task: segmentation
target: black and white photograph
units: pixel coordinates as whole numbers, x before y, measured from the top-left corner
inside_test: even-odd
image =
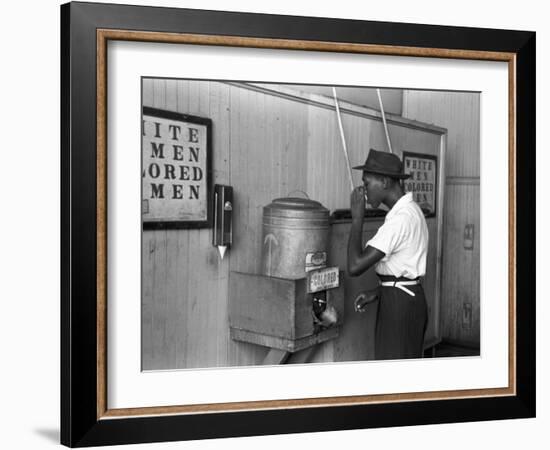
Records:
[[[141,163],[141,370],[147,371],[363,361],[443,358],[480,358],[480,325],[480,92],[359,86],[323,85],[151,77],[141,77],[142,158]]]

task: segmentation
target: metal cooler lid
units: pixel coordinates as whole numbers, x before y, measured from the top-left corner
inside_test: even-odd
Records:
[[[313,200],[295,197],[285,197],[272,200],[272,203],[264,207],[264,214],[270,215],[281,216],[312,218],[327,217],[328,219],[329,211],[321,203]]]

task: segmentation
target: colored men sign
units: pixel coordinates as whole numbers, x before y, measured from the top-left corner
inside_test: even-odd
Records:
[[[404,173],[411,174],[410,178],[406,179],[404,182],[406,192],[412,192],[414,201],[415,200],[427,216],[434,216],[436,211],[437,187],[437,158],[436,156],[407,152],[403,152],[403,157]]]
[[[176,223],[182,228],[187,224],[193,226],[206,226],[209,218],[209,176],[210,120],[144,107],[142,119],[142,211],[144,223],[153,222]]]

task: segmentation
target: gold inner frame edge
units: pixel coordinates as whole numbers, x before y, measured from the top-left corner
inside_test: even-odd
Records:
[[[515,180],[516,160],[515,130],[516,126],[516,53],[436,48],[428,48],[333,42],[258,38],[231,36],[151,32],[108,29],[98,29],[96,33],[97,39],[97,94],[97,207],[97,275],[97,419],[112,419],[125,417],[209,413],[358,405],[401,402],[508,396],[516,395],[516,187]],[[107,285],[107,231],[106,227],[107,183],[107,44],[109,40],[245,47],[256,48],[372,54],[399,56],[483,60],[508,62],[509,82],[509,231],[509,387],[498,388],[370,395],[255,401],[190,405],[156,406],[136,408],[107,409]]]

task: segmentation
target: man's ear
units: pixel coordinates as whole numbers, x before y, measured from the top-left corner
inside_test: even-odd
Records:
[[[388,189],[391,185],[391,181],[389,177],[385,176],[383,176],[382,179],[382,185],[383,189]]]

